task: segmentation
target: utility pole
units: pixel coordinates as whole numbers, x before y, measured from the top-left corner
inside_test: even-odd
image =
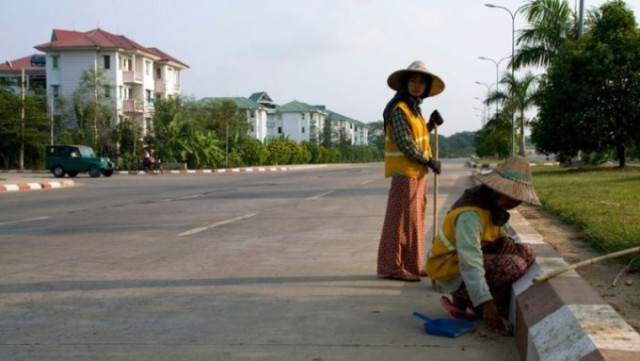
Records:
[[[55,99],[52,94],[50,106],[50,145],[53,145],[54,143],[54,103]]]
[[[25,121],[25,71],[24,66],[21,70],[21,134],[20,153],[20,157],[19,162],[20,170],[24,170],[24,143]]]
[[[583,32],[584,14],[584,0],[580,0],[579,18],[578,25],[577,35],[579,39],[581,37]]]

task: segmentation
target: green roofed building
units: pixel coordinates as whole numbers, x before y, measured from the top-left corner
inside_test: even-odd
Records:
[[[315,106],[295,100],[275,108],[276,113],[275,128],[270,130],[269,135],[275,137],[284,136],[297,142],[310,141],[319,143],[327,113]]]
[[[270,139],[285,138],[298,142],[307,141],[321,143],[324,128],[328,121],[331,125],[332,142],[346,141],[350,144],[359,145],[368,145],[368,128],[364,123],[327,109],[325,105],[312,105],[296,100],[280,105],[275,104],[272,98],[265,92],[256,92],[247,97],[228,97],[204,98],[200,101],[213,100],[233,100],[238,108],[246,114],[247,119],[251,125],[250,135],[257,139],[262,141]]]

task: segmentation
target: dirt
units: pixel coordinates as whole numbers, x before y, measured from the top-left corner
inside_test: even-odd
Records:
[[[619,260],[610,260],[588,265],[576,270],[601,296],[607,303],[611,305],[626,322],[638,332],[640,332],[640,273],[623,272],[621,276],[616,280],[621,271],[625,270],[626,263]],[[552,216],[546,214],[538,208],[524,205],[517,209],[542,236],[545,242],[554,247],[570,265],[599,255],[591,250],[585,241],[580,240],[578,227],[563,224]]]

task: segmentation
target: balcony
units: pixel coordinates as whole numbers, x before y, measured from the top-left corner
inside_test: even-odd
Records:
[[[128,113],[144,113],[145,106],[144,101],[140,100],[130,99],[126,99],[128,100],[123,100],[123,112]]]
[[[131,71],[124,71],[123,74],[123,82],[125,83],[129,83],[142,84],[143,82],[143,75],[141,72]]]
[[[164,93],[166,88],[165,86],[165,82],[161,79],[157,79],[155,80],[154,89],[156,93]]]

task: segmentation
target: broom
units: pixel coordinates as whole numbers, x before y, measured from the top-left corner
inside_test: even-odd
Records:
[[[565,266],[550,272],[548,272],[534,278],[533,281],[535,283],[542,282],[561,274],[584,266],[589,265],[608,259],[610,259],[637,252],[640,252],[640,247],[635,247],[627,249],[592,258],[570,265]]]
[[[436,172],[433,172],[434,178],[434,182],[433,189],[434,187],[433,204],[433,237],[431,242],[431,246],[433,246],[437,232],[436,233],[437,221],[437,206],[438,184],[438,176]],[[434,124],[435,146],[434,159],[438,161],[439,153],[438,127],[437,122],[436,121]],[[426,269],[427,267],[426,258],[422,273],[426,276]],[[433,285],[434,280],[431,284]]]

